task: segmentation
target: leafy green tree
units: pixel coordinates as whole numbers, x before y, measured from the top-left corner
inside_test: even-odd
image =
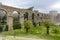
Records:
[[[32,24],[31,22],[27,20],[27,21],[24,22],[24,27],[26,31],[27,34]]]
[[[48,36],[49,34],[49,29],[52,24],[49,20],[45,20],[44,24],[46,28],[46,32]]]

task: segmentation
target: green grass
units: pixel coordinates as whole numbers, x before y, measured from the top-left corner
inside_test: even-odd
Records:
[[[60,40],[60,27],[58,26],[51,26],[50,29],[50,34],[48,35],[46,35],[46,27],[42,26],[38,26],[40,27],[31,27],[28,33],[25,32],[25,29],[22,30],[22,31],[19,29],[11,31],[5,32],[0,33],[3,35],[4,35],[8,36],[6,35],[18,36],[32,36],[30,35],[35,36],[36,36],[43,39],[50,40]],[[55,28],[57,31],[57,33],[54,33]]]

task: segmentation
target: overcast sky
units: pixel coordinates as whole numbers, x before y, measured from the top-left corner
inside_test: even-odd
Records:
[[[0,0],[1,3],[7,5],[19,8],[28,8],[32,6],[34,6],[35,11],[36,10],[39,10],[41,12],[46,12],[44,13],[48,12],[47,13],[51,10],[58,10],[56,11],[60,12],[60,0]]]

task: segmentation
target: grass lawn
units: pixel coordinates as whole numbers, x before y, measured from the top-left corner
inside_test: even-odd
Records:
[[[8,36],[6,35],[18,36],[35,36],[43,39],[50,40],[60,40],[60,27],[58,26],[51,26],[50,29],[50,35],[46,35],[46,27],[42,26],[38,26],[40,27],[31,27],[28,33],[25,32],[25,29],[21,30],[21,29],[14,30],[12,31],[4,32],[0,33],[1,35],[5,35]],[[56,32],[54,31],[56,28]]]

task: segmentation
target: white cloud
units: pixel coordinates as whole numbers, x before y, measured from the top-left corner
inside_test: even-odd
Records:
[[[59,10],[60,8],[60,2],[57,2],[53,4],[49,7],[54,10]]]
[[[34,9],[39,10],[41,12],[47,12],[51,9],[60,9],[60,0],[1,0],[0,1],[1,2],[6,5],[15,7],[20,8],[27,8],[33,6],[34,6]],[[58,3],[57,1],[58,1],[59,1]],[[44,3],[43,4],[43,2],[44,2]],[[55,3],[54,4],[54,2],[55,2]],[[51,4],[52,4],[52,5],[51,6]]]
[[[26,6],[29,2],[30,1],[22,0],[2,0],[2,3],[6,5],[16,7],[21,8],[25,8],[25,4]]]

